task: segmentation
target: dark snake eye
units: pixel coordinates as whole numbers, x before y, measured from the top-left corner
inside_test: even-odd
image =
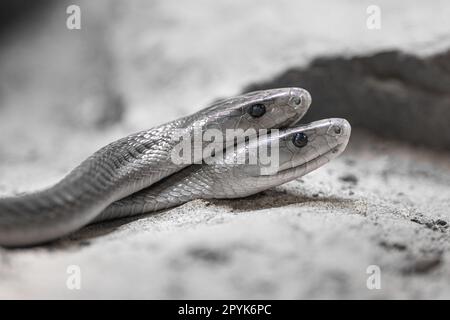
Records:
[[[253,117],[257,118],[262,116],[266,113],[266,109],[264,105],[262,104],[254,104],[249,108],[248,113]]]
[[[295,146],[299,148],[306,146],[308,142],[308,136],[303,133],[297,133],[293,136],[293,140],[292,141]]]

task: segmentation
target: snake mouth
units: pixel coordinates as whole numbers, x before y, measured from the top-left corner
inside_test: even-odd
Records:
[[[288,119],[285,123],[285,125],[281,128],[284,129],[291,128],[299,126],[300,123],[302,118],[305,116],[307,109],[306,111],[300,114],[294,118],[292,119]]]
[[[295,127],[299,125],[301,120],[305,115],[306,112],[304,112],[293,119],[289,121],[287,121],[287,124],[285,128],[290,128]]]
[[[259,171],[259,175],[268,176],[274,176],[281,175],[287,179],[286,181],[291,180],[297,176],[301,176],[306,174],[322,166],[338,156],[345,150],[346,142],[338,144],[337,145],[323,153],[297,166],[295,166],[281,170],[273,170],[269,168]]]
[[[299,174],[302,175],[306,174],[322,166],[338,156],[344,151],[347,144],[347,142],[343,142],[336,145],[336,146],[321,154],[300,165],[283,170],[277,173],[290,176],[295,176]]]

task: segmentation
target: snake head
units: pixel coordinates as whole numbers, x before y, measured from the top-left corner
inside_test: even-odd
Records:
[[[330,118],[332,119],[319,120],[306,125],[295,128],[289,128],[282,133],[279,138],[279,159],[278,172],[282,172],[286,170],[295,170],[303,175],[321,166],[336,157],[344,151],[348,143],[351,132],[351,127],[347,120],[338,118]]]
[[[314,122],[297,127],[278,130],[272,130],[268,135],[261,135],[256,139],[250,140],[232,150],[227,149],[224,160],[220,160],[209,168],[205,166],[203,170],[208,170],[207,177],[214,177],[209,191],[210,197],[219,198],[236,198],[251,195],[298,178],[320,167],[339,155],[344,151],[349,140],[351,131],[350,125],[346,120],[334,118]]]
[[[257,129],[265,129],[282,128],[290,126],[296,123],[305,115],[311,103],[311,96],[305,89],[299,88],[281,88],[279,89],[274,89],[251,92],[232,98],[219,101],[212,106],[203,110],[208,116],[208,123],[205,123],[208,129],[211,128],[222,130],[227,129],[241,129],[246,130],[250,128]]]
[[[243,170],[250,176],[256,177],[265,176],[288,178],[288,181],[301,176],[318,168],[336,157],[344,151],[349,140],[351,132],[351,125],[344,119],[332,118],[317,121],[297,127],[280,130],[276,130],[269,135],[260,137],[250,142],[247,148],[240,148],[238,152],[242,152],[258,154],[257,162],[253,165],[249,164],[242,165],[238,170]],[[269,156],[263,157],[264,154]]]

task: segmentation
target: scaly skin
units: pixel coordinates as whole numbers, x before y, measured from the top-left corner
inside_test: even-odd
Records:
[[[218,156],[219,161],[213,164],[192,165],[150,187],[112,204],[99,216],[95,220],[95,222],[136,215],[168,208],[196,199],[227,198],[236,198],[248,196],[295,179],[304,175],[320,167],[343,152],[349,140],[351,131],[350,125],[346,120],[333,118],[314,122],[303,126],[281,130],[276,134],[250,141],[247,146],[238,146],[234,152],[226,153],[224,157]],[[276,166],[265,165],[260,161],[254,164],[249,164],[248,150],[268,146],[278,141],[279,160]],[[296,147],[291,140],[296,133],[304,133],[308,138],[308,143],[302,147]],[[237,160],[243,153],[248,164],[240,164]]]
[[[172,138],[175,132],[181,129],[191,135],[195,128],[207,129],[214,128],[221,130],[236,128],[246,129],[251,128],[280,128],[293,124],[305,114],[311,102],[309,92],[298,88],[287,88],[261,91],[251,93],[220,101],[209,107],[194,114],[124,138],[110,144],[95,153],[54,186],[42,191],[23,196],[0,199],[0,246],[26,246],[38,244],[56,239],[82,227],[90,222],[112,203],[145,188],[186,167],[187,164],[175,164],[171,162],[170,153],[177,141]],[[247,112],[250,107],[258,103],[264,104],[266,112],[262,117],[254,118]]]

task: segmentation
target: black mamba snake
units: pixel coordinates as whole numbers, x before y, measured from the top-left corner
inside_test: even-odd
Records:
[[[23,196],[0,199],[0,245],[13,247],[35,245],[53,240],[77,230],[90,223],[154,211],[175,206],[194,199],[233,198],[246,196],[297,178],[319,167],[341,153],[347,144],[350,134],[350,125],[344,119],[327,119],[294,128],[286,128],[293,125],[307,112],[312,99],[306,90],[298,88],[285,88],[253,92],[218,102],[189,116],[129,136],[114,142],[96,152],[55,185],[45,190]],[[200,128],[201,133],[213,128],[223,132],[227,129],[281,129],[259,139],[252,139],[246,144],[235,146],[231,152],[215,155],[218,160],[211,164],[174,163],[171,159],[171,151],[180,142],[172,137],[181,131],[189,137]],[[276,143],[279,151],[279,159],[275,172],[259,161],[255,164],[243,164],[232,160],[252,149]],[[225,146],[234,146],[234,141],[225,141]]]

